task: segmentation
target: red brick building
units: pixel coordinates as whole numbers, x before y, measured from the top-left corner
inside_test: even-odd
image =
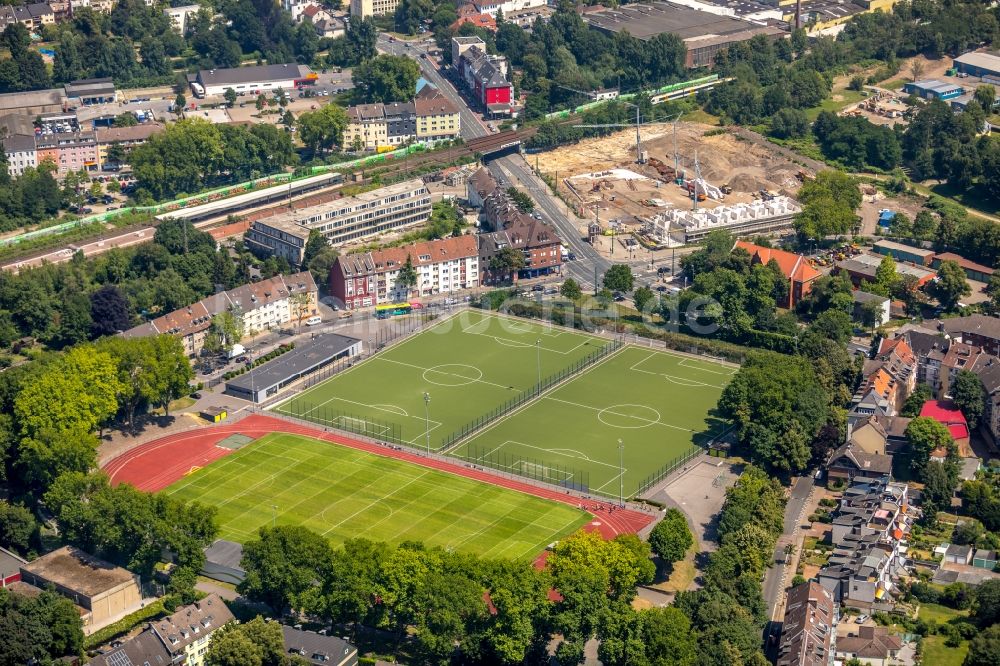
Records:
[[[821,275],[816,269],[812,267],[804,256],[790,252],[760,246],[744,241],[737,241],[734,247],[745,249],[751,256],[751,263],[756,264],[766,264],[773,259],[779,266],[783,274],[789,281],[789,299],[784,303],[778,303],[779,307],[792,308],[809,293],[814,280]]]

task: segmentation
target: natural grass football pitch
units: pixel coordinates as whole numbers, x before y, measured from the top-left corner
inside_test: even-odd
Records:
[[[444,439],[470,422],[514,399],[537,384],[539,373],[543,379],[570,367],[609,344],[605,339],[529,321],[467,310],[385,350],[277,407],[277,411],[325,425],[389,441],[397,440],[423,448],[428,430],[430,449],[440,448]],[[425,413],[424,393],[431,397]]]
[[[473,480],[301,436],[275,432],[202,469],[196,470],[165,491],[182,500],[196,500],[218,508],[220,537],[243,543],[255,537],[261,525],[303,525],[338,544],[353,537],[396,543],[413,539],[435,546],[496,557],[534,558],[546,545],[585,525],[589,517],[578,509]]]
[[[632,497],[647,478],[675,459],[719,434],[726,425],[711,415],[723,389],[736,371],[735,366],[637,346],[628,346],[587,369],[523,409],[503,419],[454,449],[451,454],[495,468],[501,468],[557,483],[569,482],[571,471],[576,471],[575,482],[584,477],[589,491],[617,497],[619,490],[619,439],[623,442],[624,495]]]

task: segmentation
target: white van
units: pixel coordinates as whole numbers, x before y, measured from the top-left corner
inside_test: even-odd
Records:
[[[313,316],[309,318],[305,322],[307,326],[312,326],[319,325],[322,321],[321,317],[317,315],[318,316]]]

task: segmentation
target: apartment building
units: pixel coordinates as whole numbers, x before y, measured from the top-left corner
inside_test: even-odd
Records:
[[[100,166],[96,133],[92,131],[80,131],[76,132],[56,133],[45,135],[40,135],[35,138],[37,158],[39,163],[49,159],[56,165],[59,174],[64,174],[71,171],[97,171]]]
[[[203,6],[196,4],[173,7],[164,7],[163,12],[170,18],[172,28],[183,36],[186,32],[188,23],[202,8]]]
[[[214,317],[225,312],[229,312],[242,319],[244,336],[271,330],[303,319],[318,313],[318,294],[315,282],[308,270],[291,275],[280,276],[245,285],[207,297],[187,307],[168,313],[123,333],[124,337],[142,337],[164,334],[172,335],[181,339],[185,352],[193,358],[200,353]]]
[[[460,136],[461,125],[459,109],[434,86],[427,83],[418,93],[414,101],[416,117],[416,137],[418,141],[425,142],[454,139]]]
[[[830,592],[836,601],[855,607],[868,609],[892,607],[890,594],[895,588],[896,580],[904,571],[908,545],[906,540],[912,521],[908,504],[908,490],[906,484],[883,482],[856,482],[846,490],[831,524],[831,539],[834,549],[827,563],[816,576],[819,583]]]
[[[342,142],[344,146],[349,148],[357,146],[365,150],[377,150],[379,146],[389,145],[388,132],[388,127],[384,114],[384,108],[382,104],[364,104],[350,107],[346,110],[349,121],[344,131]]]
[[[789,589],[786,596],[785,614],[782,626],[776,666],[829,666],[836,635],[836,604],[828,591],[816,582],[808,581]]]
[[[115,145],[120,146],[126,159],[129,152],[137,146],[144,144],[153,135],[162,132],[165,128],[163,124],[155,122],[148,122],[128,127],[118,127],[100,128],[96,130],[97,147],[99,163],[103,169],[104,164],[120,165],[128,162],[118,162],[114,160],[108,161],[109,150]]]
[[[213,592],[203,599],[187,606],[182,607],[171,615],[150,624],[150,629],[160,640],[171,655],[173,663],[182,663],[188,666],[203,666],[212,635],[219,629],[235,619],[221,598]]]
[[[349,123],[344,132],[343,143],[346,147],[358,146],[366,150],[401,146],[415,141],[426,142],[457,138],[460,134],[460,116],[457,108],[429,83],[423,87],[413,102],[385,104],[367,104],[350,107],[347,111]]]
[[[471,234],[456,237],[424,242],[362,254],[355,254],[338,257],[330,272],[330,292],[351,309],[405,300],[412,297],[454,292],[477,287],[480,283],[480,264],[476,237]],[[409,259],[417,274],[416,284],[411,288],[398,286],[399,273]]]
[[[7,162],[7,170],[9,175],[16,178],[24,173],[25,169],[37,167],[38,163],[34,135],[11,135],[2,140]]]
[[[234,621],[234,617],[220,597],[214,592],[190,605],[180,607],[173,614],[148,624],[145,630],[129,640],[117,643],[113,649],[97,655],[89,662],[91,666],[122,666],[134,664],[173,664],[187,666],[202,666],[213,636],[218,629]]]
[[[398,0],[351,0],[350,5],[350,15],[362,18],[373,16],[381,16],[394,14],[398,5]]]
[[[370,237],[428,221],[431,211],[431,199],[429,191],[420,179],[414,179],[372,191],[307,208],[290,211],[254,222],[246,237],[248,245],[257,252],[284,256],[297,264],[301,263],[301,253],[310,230],[317,229],[334,245]]]
[[[460,76],[469,92],[488,115],[496,117],[511,115],[512,85],[507,79],[508,69],[506,59],[501,56],[488,54],[485,43],[479,37],[462,37],[452,38],[452,65]]]
[[[49,3],[33,3],[31,4],[14,6],[6,5],[0,7],[0,30],[4,29],[11,24],[21,24],[32,31],[40,29],[44,25],[50,25],[55,23],[57,13]]]

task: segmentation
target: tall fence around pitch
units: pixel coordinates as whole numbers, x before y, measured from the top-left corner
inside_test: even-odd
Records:
[[[650,475],[640,483],[634,495],[636,497],[640,496],[650,488],[661,481],[678,468],[700,454],[704,452],[704,448],[697,446],[692,446],[687,452],[670,460],[655,472]]]
[[[539,383],[470,422],[443,438],[439,450],[446,449],[458,441],[465,438],[528,402],[535,399],[543,392],[554,385],[579,372],[609,355],[620,348],[623,343],[618,339],[614,339],[606,345],[571,365],[543,379]]]
[[[282,410],[297,418],[321,425],[326,427],[344,431],[395,444],[409,444],[402,439],[403,429],[400,424],[371,417],[367,415],[359,415],[329,407],[322,404],[316,404],[297,396],[285,404]]]
[[[457,457],[475,466],[479,466],[541,482],[559,486],[567,489],[585,493],[589,492],[589,472],[556,464],[549,461],[536,459],[502,451],[492,446],[482,449],[473,446],[463,455]]]

